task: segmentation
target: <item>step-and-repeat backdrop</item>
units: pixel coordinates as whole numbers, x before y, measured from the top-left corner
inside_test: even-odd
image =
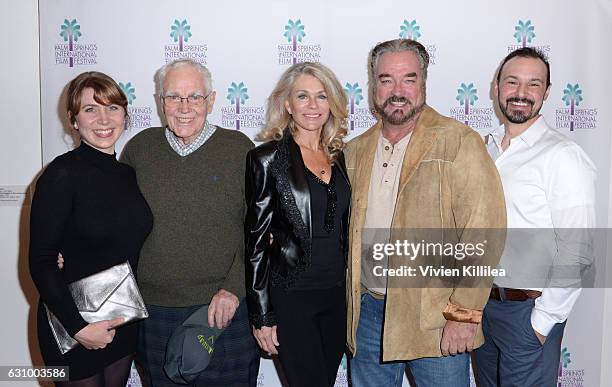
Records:
[[[598,167],[598,226],[606,226],[607,217],[610,135],[611,119],[608,92],[612,84],[610,75],[612,23],[612,3],[606,0],[570,1],[553,0],[500,2],[487,0],[457,1],[414,0],[380,1],[341,1],[311,0],[307,2],[234,0],[229,2],[121,0],[90,1],[56,0],[40,2],[40,52],[43,155],[45,164],[74,146],[73,135],[64,118],[64,103],[60,97],[68,82],[82,71],[99,70],[111,75],[122,87],[129,99],[130,127],[119,142],[119,152],[128,139],[145,128],[160,125],[153,75],[160,66],[176,58],[188,57],[206,65],[212,71],[217,100],[209,121],[224,127],[242,131],[252,138],[263,124],[266,99],[280,74],[292,63],[307,61],[323,62],[334,70],[348,94],[350,137],[358,135],[375,122],[368,107],[366,60],[368,51],[378,42],[399,37],[416,39],[425,45],[431,57],[427,94],[427,102],[440,112],[466,123],[483,134],[499,124],[492,98],[492,83],[498,63],[508,52],[523,46],[537,47],[548,55],[551,64],[552,90],[542,112],[548,123],[583,146]],[[558,386],[589,386],[607,385],[600,380],[603,291],[585,290],[569,320],[562,348]],[[272,361],[262,360],[259,386],[280,386]],[[347,386],[347,366],[343,360],[336,385]],[[139,386],[135,373],[129,384]]]

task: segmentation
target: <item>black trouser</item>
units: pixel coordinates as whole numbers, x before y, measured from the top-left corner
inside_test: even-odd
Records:
[[[271,288],[271,299],[277,318],[277,330],[279,358],[290,387],[305,386],[334,386],[337,372],[345,350],[346,334],[346,315],[345,286],[341,285],[330,289],[314,290],[291,290],[287,291],[277,288]]]

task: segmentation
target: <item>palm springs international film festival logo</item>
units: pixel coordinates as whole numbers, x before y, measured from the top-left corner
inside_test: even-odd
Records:
[[[289,65],[308,61],[311,62],[320,62],[321,46],[320,44],[302,44],[301,42],[306,35],[305,28],[300,19],[298,19],[294,22],[290,18],[284,27],[284,31],[283,35],[290,44],[278,44],[278,61],[279,65]]]
[[[532,42],[536,36],[535,27],[530,20],[523,21],[519,20],[517,25],[515,25],[514,30],[513,36],[518,44],[510,45],[508,47],[508,52],[511,52],[521,48],[527,47],[531,47],[536,49],[549,58],[550,49],[550,45],[531,45]]]
[[[340,365],[337,372],[336,380],[334,386],[335,387],[348,387],[348,370],[347,372],[348,364],[346,356],[347,355],[343,355]]]
[[[348,122],[349,130],[352,131],[356,129],[369,128],[375,124],[377,120],[371,113],[367,105],[362,107],[358,107],[364,99],[362,94],[363,92],[358,82],[352,84],[348,81],[345,85],[344,90],[347,96],[348,102]]]
[[[180,58],[188,58],[194,60],[202,65],[206,65],[207,51],[207,45],[203,44],[187,44],[190,40],[192,36],[191,27],[185,18],[181,22],[176,18],[170,28],[170,32],[169,36],[173,42],[172,44],[166,44],[164,47],[165,62],[167,63]]]
[[[263,126],[264,118],[264,108],[261,106],[254,107],[244,106],[246,102],[249,98],[248,94],[248,90],[244,82],[237,83],[233,81],[227,91],[226,99],[230,101],[232,106],[226,106],[222,107],[222,126],[228,128],[233,127],[237,130],[244,128],[259,128]]]
[[[457,94],[455,98],[459,103],[459,107],[451,107],[450,112],[450,116],[456,120],[464,123],[474,129],[480,129],[491,128],[493,125],[494,107],[488,107],[480,108],[475,106],[476,101],[478,100],[477,91],[473,83],[461,83],[457,90]]]
[[[416,20],[409,21],[405,19],[404,20],[400,27],[399,37],[403,39],[409,39],[417,41],[422,36],[421,29],[420,25],[418,25]],[[428,52],[430,59],[430,64],[433,65],[435,64],[436,45],[427,45],[423,44]]]
[[[569,128],[570,132],[576,129],[595,129],[597,126],[597,114],[598,112],[596,108],[577,108],[583,100],[582,91],[578,83],[572,85],[569,82],[563,91],[563,95],[561,99],[564,103],[564,107],[556,109],[556,128]]]
[[[123,83],[119,81],[119,86],[126,96],[128,100],[129,128],[141,129],[150,127],[151,125],[153,110],[150,106],[139,106],[133,103],[137,98],[135,93],[136,91],[131,82]]]
[[[64,43],[55,44],[55,64],[68,64],[69,67],[73,67],[76,65],[93,65],[97,64],[97,43],[78,43],[82,36],[81,27],[76,19],[68,20],[66,18],[60,28],[59,36],[63,39]]]
[[[558,372],[557,387],[583,387],[584,385],[585,369],[571,369],[570,364],[572,363],[571,358],[571,354],[565,346],[561,351],[560,362]]]
[[[140,387],[142,386],[140,378],[136,367],[135,362],[132,362],[130,370],[130,375],[127,381],[126,386],[127,387]]]

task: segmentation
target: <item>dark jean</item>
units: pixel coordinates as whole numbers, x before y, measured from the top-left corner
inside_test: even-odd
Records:
[[[470,387],[469,370],[469,354],[465,353],[460,355],[434,358],[421,358],[404,362],[393,362],[381,363],[381,352],[382,326],[384,314],[384,300],[379,300],[366,293],[362,295],[361,304],[361,310],[357,334],[357,348],[356,355],[350,362],[351,379],[353,387],[362,387],[369,386],[376,387],[383,386],[398,387],[402,386],[405,367],[409,367],[416,383],[420,387]]]
[[[534,299],[523,301],[500,301],[490,298],[484,310],[482,325],[486,343],[476,351],[477,372],[481,387],[553,387],[557,385],[557,379],[560,357],[560,351],[565,322],[556,324],[548,335],[544,345],[540,344],[531,324],[531,313],[535,303]]]
[[[167,307],[148,305],[149,317],[143,321],[140,331],[137,352],[137,361],[145,373],[142,386],[151,387],[188,386],[225,387],[256,387],[260,358],[259,350],[251,332],[245,300],[243,298],[230,324],[218,338],[212,358],[207,368],[194,383],[189,385],[173,383],[166,375],[163,368],[167,343],[174,329],[202,305],[186,307]]]

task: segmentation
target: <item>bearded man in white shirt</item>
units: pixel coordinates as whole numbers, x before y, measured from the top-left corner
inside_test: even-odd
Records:
[[[550,91],[550,67],[546,58],[537,50],[527,47],[512,52],[503,60],[498,72],[494,88],[503,118],[503,124],[486,137],[487,147],[498,169],[502,182],[506,201],[508,232],[505,249],[500,264],[507,271],[507,276],[496,280],[484,312],[482,323],[486,343],[477,350],[478,375],[482,386],[556,386],[561,342],[566,320],[581,291],[580,278],[581,269],[589,263],[592,252],[588,229],[594,228],[594,189],[596,174],[594,164],[576,143],[549,127],[539,112]]]

